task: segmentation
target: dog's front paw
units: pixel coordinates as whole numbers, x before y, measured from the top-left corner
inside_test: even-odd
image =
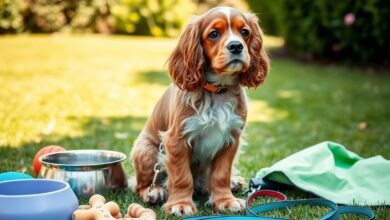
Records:
[[[146,189],[143,195],[143,199],[145,203],[146,202],[152,204],[159,204],[164,202],[167,198],[167,191],[165,188],[157,186],[154,186],[156,187]]]
[[[236,198],[232,196],[233,197],[228,197],[217,199],[212,202],[213,210],[217,212],[225,211],[238,212],[244,211],[245,207],[245,203],[243,199]]]
[[[181,201],[177,202],[168,202],[164,205],[164,209],[166,213],[175,215],[180,216],[185,215],[187,216],[195,214],[197,211],[197,210],[193,202],[191,201]]]

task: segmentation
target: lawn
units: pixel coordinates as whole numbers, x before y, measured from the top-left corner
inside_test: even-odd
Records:
[[[47,35],[27,36],[4,36],[0,38],[0,172],[26,170],[28,174],[33,174],[32,161],[35,154],[41,147],[54,144],[70,149],[84,149],[88,148],[116,150],[128,154],[136,137],[142,128],[154,105],[170,82],[166,72],[165,63],[177,40],[160,38],[92,36],[65,36]],[[326,140],[340,143],[366,158],[379,154],[390,160],[390,76],[388,71],[368,71],[355,68],[329,65],[325,66],[275,58],[271,64],[271,71],[264,85],[255,90],[249,90],[250,107],[246,135],[248,144],[243,150],[238,163],[238,168],[247,180],[254,176],[257,170],[269,166],[285,157],[302,149]],[[305,219],[317,217],[325,210],[300,207],[295,209],[273,213],[269,215]],[[131,191],[121,193],[110,193],[107,197],[118,202],[124,211],[129,203],[136,202],[143,204]],[[376,209],[377,219],[390,218],[390,208],[380,207]],[[306,198],[310,195],[296,191],[286,191],[287,196],[295,198]],[[277,47],[281,43],[279,39],[265,38],[267,48]],[[200,197],[200,214],[213,214],[204,205],[205,198]],[[156,205],[159,219],[176,219],[166,215]],[[128,159],[124,164],[129,175],[134,172]]]

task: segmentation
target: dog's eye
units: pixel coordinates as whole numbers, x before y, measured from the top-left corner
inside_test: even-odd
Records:
[[[244,28],[240,30],[240,34],[245,38],[249,36],[249,30],[248,30]]]
[[[219,36],[219,32],[215,30],[214,30],[208,35],[209,39],[214,40],[216,40]]]

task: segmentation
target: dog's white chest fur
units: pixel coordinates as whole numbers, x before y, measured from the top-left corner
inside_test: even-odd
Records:
[[[235,111],[237,106],[237,98],[231,95],[223,94],[206,94],[201,103],[196,114],[183,121],[184,128],[183,135],[187,135],[188,139],[188,145],[193,149],[192,162],[201,162],[210,161],[216,154],[219,151],[228,144],[233,142],[234,140],[231,134],[233,130],[240,132],[243,125],[243,122],[241,117],[237,115]]]

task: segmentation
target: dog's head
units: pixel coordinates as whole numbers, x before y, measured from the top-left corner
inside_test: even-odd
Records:
[[[205,83],[205,71],[208,67],[215,74],[239,74],[239,81],[242,86],[252,87],[256,87],[264,81],[269,68],[269,60],[263,46],[262,32],[258,25],[258,18],[253,14],[248,13],[244,14],[233,8],[225,7],[218,7],[210,10],[204,14],[193,18],[187,26],[169,60],[169,72],[175,84],[180,88],[187,91],[198,91]]]

